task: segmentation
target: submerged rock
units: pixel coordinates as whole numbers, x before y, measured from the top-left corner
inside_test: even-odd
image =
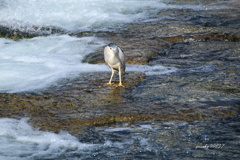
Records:
[[[134,88],[129,94],[133,98],[145,101],[156,101],[170,103],[187,103],[196,105],[200,103],[205,104],[210,103],[218,105],[231,105],[235,106],[239,105],[240,88],[237,80],[240,75],[238,64],[240,63],[239,54],[240,56],[240,42],[235,42],[180,42],[172,45],[170,49],[165,49],[167,56],[160,56],[149,63],[152,65],[161,63],[159,64],[170,66],[174,66],[178,68],[178,72],[167,75],[159,75],[149,76],[139,84],[143,87]]]
[[[129,64],[146,64],[157,56],[162,53],[160,50],[167,48],[173,43],[181,41],[223,41],[240,42],[240,34],[239,30],[240,26],[240,22],[239,17],[240,11],[237,7],[239,4],[233,8],[213,9],[204,10],[182,9],[171,9],[161,10],[156,17],[146,22],[142,23],[131,23],[124,26],[121,30],[109,32],[99,32],[95,33],[95,35],[105,39],[110,42],[114,42],[123,48],[124,52],[126,55],[126,62]],[[87,55],[83,61],[94,64],[99,63],[104,63],[102,56],[102,48],[95,52]],[[232,7],[230,2],[228,5]]]
[[[129,72],[123,76],[123,83],[126,87],[117,87],[118,81],[114,77],[114,82],[116,85],[111,86],[107,85],[111,73],[86,73],[81,75],[77,78],[72,80],[69,79],[63,80],[56,85],[46,90],[32,93],[20,93],[14,94],[0,93],[0,117],[31,117],[32,122],[43,129],[53,130],[55,131],[76,129],[84,125],[98,125],[110,122],[121,121],[125,121],[126,117],[129,119],[126,115],[121,116],[121,114],[128,113],[128,110],[123,110],[123,106],[130,101],[121,96],[122,92],[126,92],[127,88],[137,85],[145,76],[143,73]]]
[[[8,38],[17,40],[20,39],[27,38],[31,38],[39,36],[45,36],[53,34],[62,34],[66,32],[62,30],[57,28],[51,27],[40,27],[42,28],[35,27],[35,28],[31,30],[23,29],[22,30],[16,29],[10,27],[2,26],[0,24],[0,37]]]

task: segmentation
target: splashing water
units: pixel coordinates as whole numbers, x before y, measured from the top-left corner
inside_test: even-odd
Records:
[[[2,38],[0,40],[0,46],[1,50],[0,55],[0,71],[1,75],[0,82],[0,92],[15,92],[38,89],[46,87],[53,83],[59,79],[65,77],[73,77],[77,75],[82,72],[95,71],[95,67],[93,65],[81,63],[82,58],[104,44],[104,42],[92,37],[77,38],[66,35],[57,36],[39,37],[29,39],[25,39],[18,41],[11,40]],[[97,71],[105,71],[104,67],[100,67]]]
[[[0,9],[0,19],[1,25],[7,26],[24,31],[33,31],[40,28],[45,27],[54,27],[63,29],[68,31],[89,30],[108,30],[117,26],[123,23],[128,23],[137,19],[141,18],[145,18],[150,15],[156,12],[156,9],[166,6],[165,4],[155,0],[148,1],[136,0],[132,1],[122,0],[107,0],[103,1],[99,0],[60,0],[62,1],[54,0],[6,0],[1,2]]]
[[[66,132],[61,132],[57,134],[51,132],[41,131],[31,126],[28,122],[28,118],[24,118],[19,120],[7,118],[0,118],[0,159],[5,159],[12,160],[16,159],[21,160],[42,159],[40,160],[49,159],[77,160],[84,159],[195,159],[236,159],[239,155],[239,134],[236,132],[239,125],[239,116],[226,119],[213,121],[200,121],[192,122],[170,121],[141,122],[128,124],[129,123],[117,124],[109,126],[93,127],[83,135],[78,138],[73,136]],[[91,142],[93,136],[99,142]],[[84,139],[84,143],[80,142]]]
[[[50,132],[39,131],[39,130],[34,128],[27,123],[28,118],[24,118],[20,120],[13,119],[7,118],[0,118],[0,125],[1,129],[0,134],[0,159],[29,159],[48,158],[50,159],[57,156],[61,155],[67,151],[76,150],[82,150],[91,147],[95,146],[91,144],[86,144],[78,142],[77,138],[72,136],[68,133],[64,132],[57,134]]]

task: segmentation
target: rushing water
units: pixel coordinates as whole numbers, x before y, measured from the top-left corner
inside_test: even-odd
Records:
[[[90,30],[107,30],[112,29],[120,24],[130,22],[140,18],[143,19],[156,12],[156,9],[165,7],[166,5],[162,3],[157,0],[146,1],[138,0],[131,1],[125,0],[104,0],[106,1],[96,0],[52,0],[6,0],[1,2],[1,16],[0,20],[2,24],[6,26],[10,26],[14,28],[29,31],[33,31],[42,27],[54,27],[69,31]]]
[[[72,32],[77,31],[88,31],[111,30],[121,26],[126,23],[152,19],[156,13],[161,9],[174,8],[208,9],[207,8],[199,5],[171,5],[165,3],[161,0],[103,0],[105,1],[100,0],[0,0],[0,21],[1,25],[24,31],[33,32],[38,32],[41,28],[52,27]]]
[[[164,159],[181,159],[185,160],[192,159],[212,159],[237,160],[240,154],[239,149],[239,144],[240,140],[239,135],[239,116],[217,121],[195,122],[191,123],[176,121],[164,121],[146,122],[129,124],[127,123],[109,126],[97,127],[90,127],[85,130],[85,133],[78,137],[74,137],[69,134],[64,132],[57,134],[50,132],[39,131],[38,129],[31,127],[28,123],[26,118],[20,120],[4,118],[0,119],[0,143],[0,160],[20,160],[37,159],[41,160],[48,159],[67,159],[71,160],[86,159]]]

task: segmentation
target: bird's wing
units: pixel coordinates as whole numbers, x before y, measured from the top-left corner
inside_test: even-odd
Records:
[[[107,52],[108,54],[108,48],[106,46],[104,49],[104,59],[106,63],[107,61],[107,56],[108,58]]]
[[[125,55],[121,48],[119,46],[118,49],[119,53],[119,57],[122,67],[122,71],[125,72]]]

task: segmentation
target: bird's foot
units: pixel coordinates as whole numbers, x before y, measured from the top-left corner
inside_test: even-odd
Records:
[[[123,83],[118,83],[120,84],[117,86],[121,87],[125,87],[125,86],[121,84]]]
[[[109,83],[111,82],[107,83],[107,85],[113,85],[115,83]]]

